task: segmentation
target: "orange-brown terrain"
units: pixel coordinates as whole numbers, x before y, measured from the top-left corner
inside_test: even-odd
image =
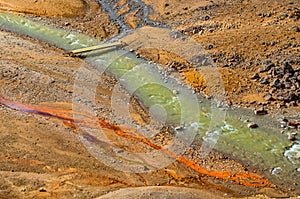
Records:
[[[162,198],[212,198],[247,197],[251,198],[282,197],[296,197],[292,190],[274,185],[262,176],[257,169],[219,153],[215,152],[204,158],[197,158],[199,147],[193,145],[185,155],[176,158],[173,164],[154,172],[130,173],[115,169],[102,163],[89,153],[78,137],[78,132],[74,123],[72,108],[73,86],[79,68],[86,63],[83,59],[65,56],[62,50],[34,39],[1,30],[0,73],[0,139],[1,144],[0,157],[0,198],[156,198],[157,194]],[[270,115],[283,115],[288,118],[299,119],[300,91],[300,2],[296,0],[287,1],[281,0],[250,1],[246,0],[217,1],[143,0],[136,4],[129,0],[112,1],[80,0],[0,0],[0,12],[12,12],[48,24],[66,29],[75,30],[103,40],[107,40],[121,33],[145,26],[167,27],[188,36],[201,45],[214,62],[222,79],[226,93],[226,101],[228,105],[247,107],[252,109],[261,108],[267,109]],[[136,135],[133,130],[123,131],[113,124],[115,120],[110,112],[110,98],[116,81],[105,74],[98,82],[96,104],[100,107],[97,113],[98,119],[89,121],[78,121],[88,125],[99,124],[110,137],[129,149],[138,151],[146,148],[159,149],[156,145]],[[202,69],[196,70],[174,52],[167,52],[157,48],[145,48],[138,49],[135,53],[150,60],[180,72],[187,83],[191,84],[195,90],[214,95],[207,87],[209,81],[215,81],[204,77]],[[139,124],[147,123],[149,117],[136,101],[131,100],[131,115]],[[116,20],[112,18],[103,4],[110,4],[117,13]],[[150,6],[146,16],[141,10],[144,6]],[[170,152],[164,151],[167,155],[172,156]]]

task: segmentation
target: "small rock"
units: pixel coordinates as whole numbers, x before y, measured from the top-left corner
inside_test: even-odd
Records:
[[[213,49],[213,45],[208,45],[207,48],[208,50]]]
[[[297,26],[293,26],[290,28],[296,32],[300,32],[300,28]]]
[[[258,70],[260,71],[258,72],[262,72],[260,73],[268,71],[273,67],[275,66],[274,63],[273,63],[269,60],[264,60],[262,64],[264,66]]]
[[[297,102],[293,101],[292,101],[288,103],[287,104],[288,107],[293,107],[297,106]]]
[[[269,82],[267,78],[262,78],[260,81],[261,84],[269,84]]]
[[[285,74],[288,73],[294,74],[294,70],[291,65],[287,62],[284,62],[283,65],[283,69]]]
[[[282,78],[284,76],[283,72],[279,72],[276,76],[276,78]]]
[[[287,118],[283,118],[282,121],[283,122],[287,123],[288,121],[288,119]]]
[[[292,76],[293,78],[293,74],[289,73],[285,73],[283,77],[282,77],[284,82],[289,82],[291,79]]]
[[[299,98],[300,97],[293,92],[289,92],[285,94],[287,95],[284,96],[284,101],[287,102],[297,101]]]
[[[258,73],[255,74],[249,78],[253,79],[259,79],[260,77]]]
[[[282,85],[279,79],[276,79],[272,82],[271,82],[270,86],[278,88],[282,87]]]
[[[266,115],[267,114],[267,110],[263,109],[265,108],[259,108],[261,109],[257,109],[253,112],[257,115]]]
[[[210,15],[209,17],[208,15],[204,17],[205,22],[206,21],[210,19]]]
[[[285,103],[283,102],[278,104],[277,103],[277,108],[280,108],[278,109],[282,108],[286,108],[287,107]]]
[[[278,91],[277,90],[276,88],[272,88],[269,90],[270,94],[274,94]]]
[[[178,126],[174,128],[176,131],[179,131],[184,129],[184,127],[182,126]]]
[[[288,82],[287,82],[285,83],[284,84],[284,88],[290,89],[292,87],[292,83]]]
[[[249,122],[247,126],[249,127],[247,128],[258,128],[258,125],[256,123],[252,122],[250,124]]]
[[[277,68],[272,68],[267,72],[272,75],[277,75]]]
[[[274,99],[271,94],[267,93],[266,93],[264,97],[265,100],[268,101],[273,101]]]
[[[290,127],[297,128],[298,125],[299,127],[300,124],[298,122],[294,122],[291,121],[287,122],[287,126]]]
[[[289,17],[290,16],[286,13],[284,13],[280,16],[280,20],[284,20],[284,19]]]
[[[281,167],[276,167],[272,169],[271,170],[272,175],[276,175],[279,174],[282,169]]]
[[[39,192],[47,192],[46,189],[42,188],[41,189],[40,187]]]
[[[290,16],[290,18],[294,18],[295,20],[299,20],[300,18],[300,10],[296,9]]]
[[[172,91],[174,95],[176,95],[180,92],[178,90],[174,90]]]
[[[248,119],[244,120],[244,123],[249,123],[250,121],[251,120]]]
[[[296,138],[297,134],[297,132],[292,132],[294,133],[291,133],[288,135],[288,139],[292,141],[294,141],[298,138]]]
[[[123,153],[125,151],[123,149],[119,149],[118,151],[117,149],[117,153]]]

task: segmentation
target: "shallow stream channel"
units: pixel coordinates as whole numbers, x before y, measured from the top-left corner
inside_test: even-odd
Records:
[[[134,96],[149,113],[154,121],[158,121],[158,125],[167,126],[173,129],[175,136],[173,144],[167,149],[179,155],[183,153],[185,148],[195,142],[200,143],[203,157],[213,149],[251,166],[258,169],[268,180],[277,185],[292,188],[296,194],[300,194],[300,142],[296,141],[292,143],[282,134],[276,124],[271,119],[264,116],[255,116],[245,110],[227,108],[222,101],[222,85],[221,80],[215,84],[219,84],[219,97],[216,101],[208,99],[195,93],[191,87],[181,83],[176,77],[164,73],[162,69],[155,64],[138,57],[131,51],[136,49],[142,44],[128,36],[127,46],[107,48],[81,54],[89,64],[96,68],[98,73],[105,73],[114,77],[120,86],[126,89],[130,96]],[[16,15],[5,13],[0,13],[0,28],[5,31],[9,31],[28,36],[55,46],[68,52],[77,49],[104,44],[96,39],[83,34],[47,26]],[[197,67],[205,67],[210,65],[211,61],[203,54],[203,50],[192,41],[164,28],[157,28],[152,30],[160,34],[157,38],[169,42],[155,45],[164,48],[171,48],[170,43],[174,42],[176,46],[180,45],[183,50],[175,52]],[[89,105],[84,105],[84,102],[93,101],[93,93],[80,88],[80,81],[87,77],[83,72],[87,70],[83,68],[74,87],[75,91],[73,102],[76,111],[84,111],[91,115]],[[117,92],[119,86],[115,86],[112,98],[112,106],[115,110],[116,117],[125,120],[131,120],[126,111],[129,98],[119,98]],[[249,129],[245,120],[250,120],[258,124],[259,128]],[[153,37],[145,37],[148,41],[147,45],[151,45]],[[209,71],[218,76],[217,70],[213,67]]]

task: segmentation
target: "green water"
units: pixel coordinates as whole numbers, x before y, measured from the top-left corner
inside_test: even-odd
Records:
[[[283,183],[284,186],[290,186],[295,188],[299,192],[299,185],[295,185],[300,177],[300,172],[295,171],[300,167],[299,158],[294,160],[293,162],[283,155],[291,145],[287,138],[279,133],[277,128],[265,128],[263,123],[269,121],[263,117],[251,118],[261,124],[261,128],[255,129],[249,129],[246,124],[240,118],[242,114],[240,111],[224,110],[217,108],[207,100],[199,96],[195,96],[191,90],[181,85],[174,79],[162,77],[156,66],[136,57],[136,55],[121,49],[107,51],[102,51],[95,54],[86,54],[88,62],[114,77],[147,108],[159,104],[166,112],[167,116],[166,121],[167,125],[180,126],[185,126],[187,130],[182,133],[189,133],[190,138],[186,144],[189,144],[195,133],[198,141],[206,143],[215,149],[223,153],[228,154],[241,161],[249,163],[253,166],[264,170],[267,177],[278,184]],[[6,13],[0,13],[0,25],[1,29],[14,32],[32,37],[51,44],[68,51],[75,49],[101,44],[101,42],[88,36],[74,32],[43,25],[21,17]],[[178,89],[179,93],[173,92]],[[274,168],[277,168],[276,173]]]

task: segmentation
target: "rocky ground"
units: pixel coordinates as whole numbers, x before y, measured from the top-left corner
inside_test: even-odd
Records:
[[[272,116],[285,117],[299,126],[300,85],[300,32],[299,28],[300,4],[297,0],[285,1],[281,0],[245,1],[231,0],[202,1],[194,0],[188,2],[177,0],[148,0],[132,2],[125,0],[116,2],[102,1],[100,6],[95,0],[79,0],[75,1],[63,0],[26,0],[22,1],[0,0],[0,10],[26,14],[26,17],[63,28],[75,30],[105,40],[122,33],[129,32],[141,26],[167,27],[186,35],[200,44],[214,61],[223,80],[227,104],[234,106],[240,106],[258,110],[262,108]],[[56,119],[15,111],[0,105],[0,117],[1,123],[0,132],[2,149],[0,153],[1,158],[0,167],[0,198],[87,198],[103,196],[107,193],[124,188],[133,187],[144,187],[158,185],[188,187],[191,197],[213,193],[217,197],[239,196],[274,197],[286,197],[291,193],[288,189],[278,190],[273,187],[265,188],[250,188],[195,173],[185,166],[176,162],[166,168],[151,173],[135,174],[114,170],[98,161],[88,153],[72,129]],[[1,31],[0,35],[1,39],[1,51],[0,90],[1,96],[23,103],[44,106],[54,109],[71,109],[74,79],[79,68],[85,62],[81,59],[63,56],[63,51],[32,39]],[[173,52],[166,52],[159,49],[142,48],[135,52],[155,62],[160,63],[180,72],[195,89],[213,95],[205,86],[209,80],[204,78],[200,71],[190,67]],[[252,169],[223,155],[212,153],[208,158],[196,160],[205,168],[220,171],[247,172]],[[110,122],[114,120],[109,113],[110,103],[109,99],[115,81],[106,75],[100,82],[98,103],[101,108],[99,115]],[[132,102],[133,110],[132,114],[140,123],[145,122],[147,116],[136,103]],[[165,188],[165,190],[175,197],[180,198],[176,190]],[[146,192],[150,189],[152,193],[160,190],[153,191],[151,187],[142,190]],[[132,188],[123,194],[132,193]],[[151,5],[150,9],[145,9],[145,5]],[[138,199],[140,190],[135,192]],[[178,192],[185,193],[180,188]]]

